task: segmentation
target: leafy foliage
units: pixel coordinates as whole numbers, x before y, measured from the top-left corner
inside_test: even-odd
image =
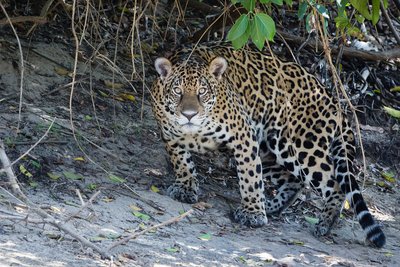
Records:
[[[374,25],[379,21],[380,15],[380,0],[332,0],[328,1],[308,0],[300,0],[295,3],[298,9],[297,16],[300,21],[305,19],[305,25],[308,32],[314,31],[317,19],[316,16],[320,16],[323,22],[324,33],[327,33],[328,22],[333,20],[337,29],[340,34],[349,35],[354,37],[361,38],[362,34],[360,29],[356,25],[368,19]],[[283,9],[285,6],[292,7],[295,1],[290,0],[231,0],[233,4],[239,4],[245,8],[247,13],[240,16],[232,27],[226,38],[231,41],[234,47],[238,49],[244,46],[250,38],[260,51],[264,46],[266,40],[273,41],[276,31],[275,23],[271,16],[259,10],[267,10],[271,11],[273,6],[278,6]],[[384,0],[383,7],[387,9],[388,1]]]

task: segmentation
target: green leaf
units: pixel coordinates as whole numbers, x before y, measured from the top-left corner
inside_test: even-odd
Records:
[[[154,192],[155,193],[159,193],[160,191],[160,190],[157,186],[153,185],[151,185],[150,190]]]
[[[342,30],[349,26],[350,24],[350,22],[348,18],[346,17],[337,17],[333,19],[336,23],[336,27],[339,29],[343,29]]]
[[[292,6],[293,2],[292,0],[285,0],[285,3],[290,6]]]
[[[380,17],[380,0],[372,0],[372,20],[371,18],[373,25],[377,25],[376,24],[378,21]]]
[[[263,4],[267,4],[271,2],[273,0],[260,0],[260,3]]]
[[[34,181],[30,181],[29,183],[30,187],[35,188],[37,188],[39,184],[37,183],[39,182]]]
[[[232,44],[235,49],[239,49],[243,47],[247,42],[250,36],[250,26],[247,31],[243,35],[238,38],[234,40],[232,40]]]
[[[107,233],[101,234],[101,236],[103,236],[108,239],[110,240],[114,240],[120,238],[121,236],[121,234],[114,232],[109,232]]]
[[[46,174],[48,175],[50,179],[54,180],[58,180],[61,176],[60,174],[57,174],[49,172]]]
[[[367,19],[370,20],[371,20],[371,13],[370,13],[368,8],[369,4],[368,0],[350,0],[351,5],[363,16]]]
[[[148,221],[150,218],[150,216],[146,214],[142,213],[138,211],[133,211],[132,214],[137,217],[145,221]]]
[[[348,0],[336,0],[337,6],[340,8],[345,8],[347,6],[348,2]]]
[[[86,186],[87,189],[92,191],[96,189],[98,186],[98,185],[94,183],[91,183]]]
[[[348,35],[352,36],[353,37],[360,38],[358,37],[362,36],[362,34],[361,30],[356,27],[352,26],[350,26],[347,31]]]
[[[383,0],[383,5],[386,10],[388,7],[388,0]]]
[[[241,1],[240,1],[243,7],[245,7],[248,12],[253,12],[253,11],[255,7],[255,0],[243,0]]]
[[[354,26],[349,26],[348,30],[347,31],[348,34],[353,37],[359,38],[363,36],[363,35],[360,29]]]
[[[244,256],[240,256],[238,259],[240,262],[241,260],[241,263],[245,264],[247,261],[245,257]]]
[[[395,183],[396,179],[395,178],[395,174],[391,172],[381,172],[381,176],[387,181],[391,183]]]
[[[113,174],[109,174],[108,178],[111,182],[118,183],[125,183],[126,181],[126,180],[120,177]]]
[[[311,11],[307,16],[305,21],[306,23],[306,28],[307,32],[311,32],[314,28],[315,26],[314,20],[315,22],[315,20],[314,16]]]
[[[211,235],[210,233],[207,233],[203,234],[197,237],[200,238],[198,239],[205,241],[209,241],[211,239]]]
[[[40,163],[38,161],[32,160],[30,161],[33,166],[38,169],[42,168],[41,167]]]
[[[246,32],[248,28],[249,23],[249,19],[247,14],[242,14],[232,27],[228,33],[227,38],[229,40],[233,42],[235,40],[243,36]]]
[[[311,224],[314,225],[318,223],[319,219],[314,217],[304,216],[306,221]]]
[[[272,0],[272,4],[273,3],[277,5],[283,5],[283,0]]]
[[[383,107],[386,112],[391,116],[395,118],[400,119],[400,110],[398,110],[388,107],[385,106]]]
[[[20,172],[26,176],[26,177],[31,178],[34,176],[27,170],[23,164],[20,164],[19,167]]]
[[[73,180],[83,180],[83,176],[79,174],[74,173],[74,172],[67,171],[63,171],[63,175],[68,179]]]
[[[329,19],[329,17],[328,10],[322,5],[318,4],[315,6],[318,12],[324,17],[328,19]]]
[[[300,246],[304,246],[304,242],[302,241],[297,240],[293,240],[292,243],[292,244]]]
[[[391,87],[390,92],[400,92],[400,86],[396,86],[392,88]]]
[[[303,19],[308,8],[308,5],[306,1],[302,2],[301,2],[299,6],[298,13],[298,19],[301,20]]]
[[[275,23],[273,19],[268,15],[264,13],[259,13],[254,16],[254,23],[253,27],[254,27],[256,32],[255,35],[257,35],[257,39],[263,39],[261,40],[263,44],[264,42],[266,37],[269,41],[272,41],[274,37],[276,32]],[[263,47],[262,43],[261,49]],[[257,47],[261,50],[258,46]]]
[[[365,19],[365,17],[361,16],[363,15],[357,14],[355,17],[358,23],[364,23]]]
[[[385,251],[387,252],[384,252],[384,255],[388,257],[390,257],[394,256],[393,252],[389,251]]]
[[[181,250],[180,249],[179,247],[169,247],[171,248],[167,248],[166,251],[172,253],[177,253]]]
[[[257,19],[257,14],[256,16],[252,22],[251,25],[251,38],[253,42],[259,50],[262,50],[263,49],[266,38],[266,34],[267,34],[263,24],[261,23],[259,19]]]

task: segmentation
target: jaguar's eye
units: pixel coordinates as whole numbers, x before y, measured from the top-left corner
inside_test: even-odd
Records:
[[[207,93],[207,89],[203,87],[201,88],[200,88],[198,92],[200,94],[198,95],[203,95]]]
[[[179,87],[173,87],[173,92],[178,95],[182,94],[182,89]]]

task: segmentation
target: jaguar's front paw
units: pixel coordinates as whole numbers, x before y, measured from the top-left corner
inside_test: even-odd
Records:
[[[197,190],[190,188],[185,187],[180,184],[173,184],[168,188],[167,192],[170,197],[181,202],[190,203],[196,203],[198,200]]]
[[[260,227],[267,224],[268,220],[265,213],[263,212],[250,212],[246,210],[242,207],[239,207],[235,212],[234,210],[233,216],[234,220],[240,224],[252,227]]]

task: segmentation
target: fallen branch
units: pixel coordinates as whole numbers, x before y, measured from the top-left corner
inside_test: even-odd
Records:
[[[84,246],[89,247],[100,254],[104,258],[111,258],[109,254],[98,247],[85,238],[79,235],[76,231],[76,229],[72,229],[69,225],[61,221],[54,218],[50,215],[38,207],[33,203],[24,195],[19,186],[15,175],[11,167],[12,165],[5,152],[3,143],[0,139],[0,159],[3,165],[4,171],[7,175],[8,180],[13,190],[17,197],[16,198],[23,201],[26,206],[35,213],[44,219],[45,222],[57,228],[62,231],[71,236],[83,244]]]
[[[20,16],[16,17],[13,17],[9,18],[9,21],[7,18],[3,19],[0,20],[0,25],[5,25],[11,23],[13,24],[18,23],[29,22],[33,22],[36,24],[43,24],[47,23],[47,19],[46,17],[38,16]]]
[[[225,27],[232,25],[234,22],[245,10],[240,7],[233,6],[229,7],[228,16],[229,19],[225,19],[222,15],[215,18],[210,24],[205,26],[201,29],[193,34],[193,35],[190,39],[194,41],[204,41],[209,34],[217,31]],[[400,48],[394,48],[390,50],[386,51],[381,51],[377,52],[371,51],[364,51],[349,47],[343,47],[343,56],[351,58],[360,58],[365,60],[374,61],[385,61],[391,59],[400,58]],[[301,45],[306,42],[306,38],[296,35],[285,32],[281,30],[277,32],[283,37],[285,41]],[[313,49],[317,48],[321,50],[324,48],[322,44],[319,40],[316,47],[315,42],[309,42],[304,46]],[[337,46],[330,46],[331,52],[336,55],[340,53],[341,48]]]
[[[107,251],[109,251],[115,247],[123,244],[127,243],[129,240],[134,239],[148,232],[159,228],[164,226],[172,224],[178,222],[192,213],[193,213],[193,210],[191,209],[186,212],[176,217],[174,217],[166,221],[161,223],[147,228],[137,233],[135,233],[125,238],[110,245]]]
[[[47,223],[56,227],[60,230],[71,236],[85,246],[91,248],[98,253],[104,258],[110,259],[111,257],[110,255],[99,247],[94,244],[87,239],[79,235],[76,230],[71,228],[70,225],[63,222],[54,218],[46,212],[30,203],[31,204],[27,204],[31,210],[32,210],[37,214],[43,218]]]
[[[181,6],[186,7],[186,6],[191,8],[194,10],[198,11],[203,14],[205,15],[209,15],[215,13],[219,13],[221,10],[219,8],[211,6],[207,4],[200,1],[194,0],[181,0],[179,1]]]
[[[0,140],[0,160],[3,166],[3,169],[0,169],[0,173],[3,172],[7,173],[6,174],[7,180],[7,184],[11,189],[14,195],[15,194],[20,199],[25,200],[27,199],[25,195],[21,190],[18,184],[18,181],[12,169],[12,164],[11,164],[9,159],[6,154],[4,144],[2,140]]]
[[[355,58],[360,58],[366,60],[374,61],[387,60],[391,59],[400,58],[400,48],[394,48],[390,50],[386,51],[381,51],[377,52],[371,51],[364,51],[349,47],[343,47],[343,56],[348,57]],[[283,37],[286,41],[298,44],[303,44],[306,40],[306,38],[300,37],[298,35],[294,35],[283,31],[278,31]],[[315,46],[315,42],[308,42],[305,46],[313,49],[317,48],[321,50],[323,49],[323,46],[319,41],[317,46]],[[337,46],[330,46],[331,52],[334,54],[339,54],[341,48]]]

